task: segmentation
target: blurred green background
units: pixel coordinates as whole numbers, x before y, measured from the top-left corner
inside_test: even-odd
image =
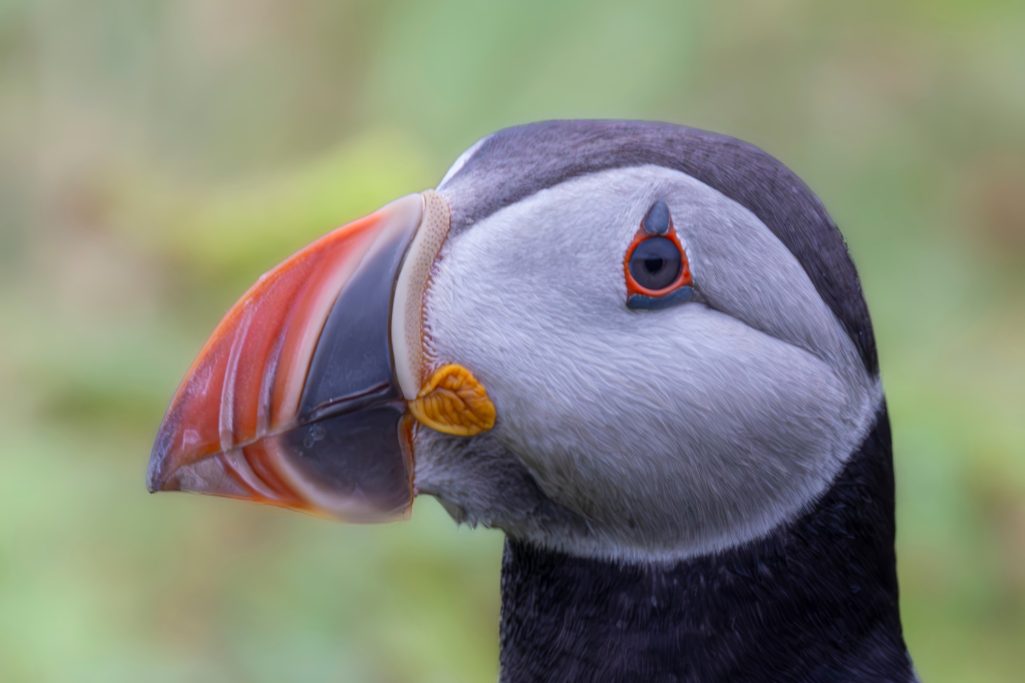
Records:
[[[898,478],[898,548],[907,639],[925,681],[1021,681],[1025,652],[1025,2],[820,3],[809,0],[688,4],[607,1],[433,2],[264,0],[0,0],[0,681],[487,681],[496,678],[500,533],[456,529],[433,500],[421,500],[408,524],[353,527],[222,500],[145,494],[143,476],[152,436],[177,382],[221,314],[261,272],[310,239],[405,193],[434,185],[456,155],[480,136],[506,125],[552,117],[638,117],[683,122],[748,138],[786,161],[816,189],[846,232],[873,312],[894,429]]]

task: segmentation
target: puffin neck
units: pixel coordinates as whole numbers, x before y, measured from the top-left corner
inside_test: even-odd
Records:
[[[894,500],[890,429],[884,403],[871,430],[829,490],[805,514],[767,537],[718,554],[690,559],[671,565],[625,565],[613,561],[573,557],[508,538],[502,567],[501,660],[502,682],[551,681],[769,681],[910,681],[914,676],[901,632],[894,550]]]

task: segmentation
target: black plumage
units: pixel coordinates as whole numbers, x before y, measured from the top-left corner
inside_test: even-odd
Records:
[[[873,429],[828,492],[799,518],[761,539],[727,551],[666,566],[629,564],[569,556],[508,539],[502,569],[501,661],[502,681],[513,683],[533,681],[766,682],[909,682],[914,675],[901,632],[894,550],[894,503],[890,428],[884,406]]]

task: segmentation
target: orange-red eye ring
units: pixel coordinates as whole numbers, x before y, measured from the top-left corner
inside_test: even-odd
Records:
[[[681,288],[692,284],[692,277],[686,252],[674,228],[671,225],[669,230],[663,235],[654,235],[647,232],[642,228],[637,231],[625,254],[623,264],[628,296],[639,295],[654,298],[659,298],[667,295]],[[667,286],[658,290],[653,290],[645,287],[636,281],[630,269],[630,263],[635,250],[642,242],[654,238],[664,238],[670,240],[676,247],[680,255],[681,268],[676,278]]]
[[[627,290],[627,307],[633,309],[661,309],[693,300],[695,293],[690,266],[686,251],[675,228],[669,208],[664,200],[656,200],[644,216],[625,253],[623,263],[624,274]],[[646,264],[649,258],[655,258],[659,249],[666,250],[666,241],[677,250],[679,258],[679,271],[670,283],[658,289],[653,289],[640,284],[630,266],[637,248],[650,240],[658,240],[657,244],[651,243],[650,255],[644,255]]]

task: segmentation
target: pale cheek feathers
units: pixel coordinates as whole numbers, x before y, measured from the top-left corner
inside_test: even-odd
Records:
[[[829,484],[867,431],[879,401],[879,386],[861,370],[852,346],[795,261],[764,225],[708,187],[670,170],[619,170],[614,178],[590,176],[550,189],[505,209],[450,240],[436,269],[427,301],[427,329],[436,361],[464,363],[483,382],[499,410],[495,431],[479,442],[491,455],[474,464],[430,443],[418,444],[418,473],[446,483],[430,493],[460,497],[476,519],[563,549],[592,555],[683,556],[730,546],[759,536],[793,515]],[[631,312],[624,307],[620,253],[652,193],[665,195],[690,246],[698,285],[707,287],[707,300],[728,314],[694,303],[652,313]],[[554,532],[556,525],[524,526],[495,482],[511,473],[534,481],[545,497],[587,524]],[[759,269],[774,267],[775,278],[772,292],[758,288]],[[723,214],[713,226],[699,223],[715,207]]]
[[[526,347],[512,350],[510,355],[532,359],[515,373],[494,375],[490,388],[501,417],[494,436],[527,467],[547,496],[596,523],[622,547],[636,546],[648,550],[701,552],[730,545],[762,534],[796,511],[831,480],[857,442],[871,412],[871,400],[851,393],[823,363],[807,353],[751,329],[717,312],[695,307],[687,322],[688,334],[641,357],[621,351],[635,347],[636,339],[606,338],[605,343],[575,345],[559,354],[537,353]]]

